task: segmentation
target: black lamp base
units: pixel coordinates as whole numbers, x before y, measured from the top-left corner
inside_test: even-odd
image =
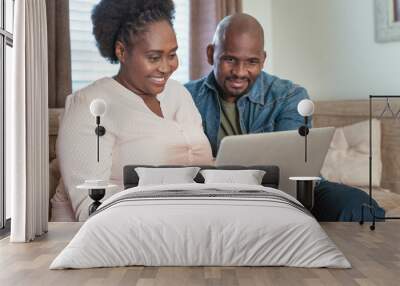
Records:
[[[95,201],[89,206],[89,216],[97,210],[97,209],[101,204],[100,200],[105,196],[105,193],[106,189],[102,188],[104,189],[89,189],[89,197]]]
[[[305,135],[306,137],[309,133],[309,128],[307,126],[303,125],[304,126],[300,126],[298,130],[299,135],[304,137]]]
[[[105,127],[104,127],[100,125],[96,127],[95,130],[95,134],[99,136],[101,136],[105,135],[106,131]]]

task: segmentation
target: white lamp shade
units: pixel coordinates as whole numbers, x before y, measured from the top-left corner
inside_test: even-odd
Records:
[[[311,100],[307,99],[302,99],[298,104],[297,109],[300,115],[305,116],[303,117],[310,116],[314,113],[314,104]]]
[[[95,99],[91,102],[90,107],[90,111],[92,115],[96,117],[97,116],[103,116],[106,112],[106,102],[102,99]]]

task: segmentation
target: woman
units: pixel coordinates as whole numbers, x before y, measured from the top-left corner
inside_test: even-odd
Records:
[[[212,158],[210,146],[202,128],[201,118],[187,90],[179,83],[169,78],[178,66],[176,37],[172,25],[175,4],[169,0],[122,0],[102,0],[92,12],[93,30],[101,55],[113,63],[120,63],[119,73],[112,78],[102,78],[69,96],[66,101],[66,106],[59,132],[57,149],[62,176],[70,198],[77,219],[84,220],[88,216],[88,205],[92,202],[87,196],[87,191],[78,190],[76,186],[88,179],[100,179],[109,180],[121,186],[118,190],[107,190],[107,196],[122,189],[122,176],[123,167],[128,164],[179,164],[183,165],[202,164],[210,164]],[[97,164],[96,136],[94,132],[96,119],[90,114],[89,108],[91,101],[97,98],[103,99],[107,105],[107,113],[100,119],[107,132],[100,139],[100,162]]]

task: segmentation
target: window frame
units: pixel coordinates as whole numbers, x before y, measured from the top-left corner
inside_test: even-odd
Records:
[[[6,219],[6,199],[5,176],[5,111],[6,79],[6,65],[7,53],[6,55],[7,46],[13,49],[13,34],[7,31],[6,22],[7,18],[6,11],[6,0],[0,0],[0,11],[1,15],[0,28],[0,60],[1,64],[0,69],[0,237],[8,234],[10,230],[10,219]],[[13,6],[12,10],[14,14],[15,0],[8,0],[11,1]]]

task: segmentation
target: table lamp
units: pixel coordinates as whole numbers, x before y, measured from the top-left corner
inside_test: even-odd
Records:
[[[311,211],[314,205],[314,182],[318,181],[322,178],[316,177],[289,177],[290,180],[296,181],[296,197],[307,209]],[[300,126],[298,130],[298,133],[305,138],[305,162],[307,162],[307,136],[309,133],[308,123],[309,119],[308,119],[314,112],[314,105],[312,101],[308,99],[302,99],[298,104],[297,109],[299,114],[304,117],[304,125]]]
[[[95,133],[97,136],[97,162],[99,162],[99,137],[105,135],[106,131],[104,127],[100,125],[100,118],[102,115],[103,117],[106,112],[106,102],[102,99],[95,99],[91,102],[90,107],[90,111],[92,115],[96,118],[96,122],[97,126],[95,129]]]
[[[300,126],[298,130],[299,134],[305,138],[305,162],[307,162],[307,136],[309,132],[308,123],[308,117],[310,117],[314,112],[314,105],[312,101],[308,99],[302,99],[298,104],[297,109],[299,114],[304,117],[304,125]]]
[[[96,211],[96,210],[101,204],[100,200],[105,196],[106,188],[112,187],[115,185],[110,185],[107,181],[103,180],[94,180],[87,180],[82,184],[77,186],[78,189],[88,189],[89,193],[89,197],[94,201],[89,207],[89,216]],[[100,125],[100,117],[106,113],[106,102],[102,99],[97,98],[92,101],[90,105],[90,111],[92,115],[96,118],[96,123],[97,127],[95,129],[95,133],[97,136],[97,162],[99,162],[99,137],[105,135],[106,131],[104,127]]]

